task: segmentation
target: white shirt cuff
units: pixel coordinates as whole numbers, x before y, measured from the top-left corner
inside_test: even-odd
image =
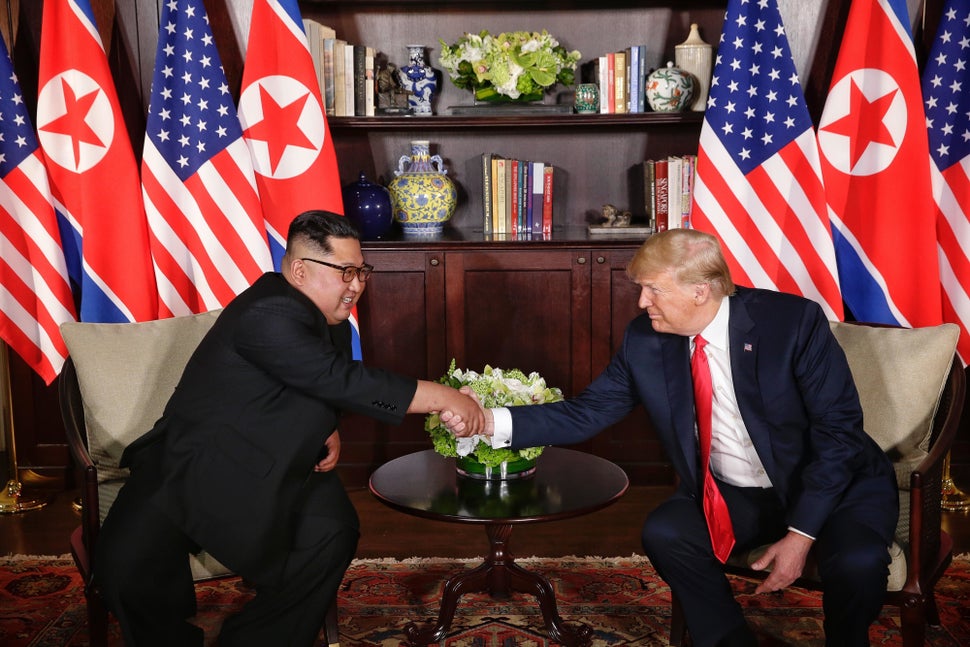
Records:
[[[491,438],[491,448],[498,449],[510,447],[512,435],[512,420],[510,411],[505,406],[491,409],[493,420],[493,434]]]
[[[804,532],[803,532],[796,528],[790,526],[789,525],[788,530],[796,533],[810,539],[815,542],[816,538]]]

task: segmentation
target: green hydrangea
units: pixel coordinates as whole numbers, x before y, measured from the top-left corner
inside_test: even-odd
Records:
[[[564,399],[561,390],[547,385],[544,379],[536,371],[527,375],[519,369],[500,369],[486,365],[481,373],[458,369],[453,358],[447,372],[438,381],[456,388],[467,385],[475,392],[485,407],[523,406],[558,401]],[[506,461],[537,458],[542,452],[542,447],[517,450],[503,449],[493,449],[487,441],[479,440],[471,455],[486,466],[495,467]],[[444,457],[458,457],[458,442],[452,433],[441,422],[438,414],[429,414],[425,421],[425,428],[432,440],[435,451]]]
[[[477,99],[488,100],[501,96],[516,100],[521,97],[540,98],[546,89],[558,83],[572,85],[575,79],[575,71],[581,58],[580,51],[567,51],[548,31],[536,32],[518,31],[501,33],[494,36],[485,29],[478,34],[466,33],[452,46],[439,39],[442,48],[440,62],[457,88],[475,91]]]

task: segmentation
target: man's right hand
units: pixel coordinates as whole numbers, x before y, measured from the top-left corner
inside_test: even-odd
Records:
[[[491,437],[494,431],[494,423],[492,413],[490,409],[484,409],[481,405],[476,393],[470,387],[464,386],[459,389],[460,393],[465,395],[474,402],[479,412],[483,413],[485,422],[483,430],[477,431],[470,431],[462,416],[461,412],[456,410],[445,410],[440,413],[440,419],[451,432],[457,437],[469,437],[477,434]]]

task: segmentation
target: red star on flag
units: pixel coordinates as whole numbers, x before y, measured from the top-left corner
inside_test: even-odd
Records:
[[[275,173],[288,145],[314,150],[314,145],[299,125],[299,119],[310,96],[309,92],[282,107],[261,84],[259,88],[263,119],[244,131],[243,136],[251,140],[265,141],[269,149],[272,172]]]
[[[851,166],[854,167],[871,142],[892,146],[896,145],[884,121],[887,113],[898,91],[893,90],[873,101],[869,101],[853,79],[851,84],[850,107],[848,114],[826,126],[822,130],[850,138],[851,154]]]
[[[81,143],[91,144],[102,148],[106,146],[87,122],[87,118],[91,111],[93,103],[98,97],[100,89],[94,90],[80,97],[76,96],[73,88],[62,77],[61,81],[66,112],[40,128],[40,130],[51,133],[66,135],[71,139],[74,156],[75,168],[80,166],[80,147]]]

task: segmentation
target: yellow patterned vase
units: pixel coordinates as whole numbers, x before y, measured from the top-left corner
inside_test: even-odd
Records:
[[[429,141],[411,141],[411,154],[402,156],[399,160],[398,168],[394,173],[395,177],[388,186],[391,196],[394,218],[401,226],[405,236],[434,236],[441,233],[444,225],[453,215],[457,201],[456,187],[443,167],[443,161],[439,155],[429,156]]]

